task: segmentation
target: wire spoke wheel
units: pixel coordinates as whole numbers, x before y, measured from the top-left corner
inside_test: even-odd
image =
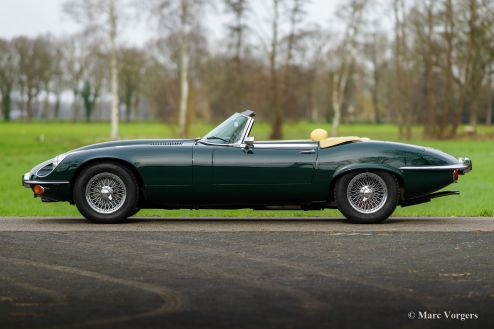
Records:
[[[112,173],[106,172],[105,172],[94,175],[88,182],[85,189],[85,195],[88,205],[95,211],[101,214],[111,214],[116,212],[124,205],[127,195],[127,189],[122,179],[118,176]]]
[[[346,190],[347,199],[352,208],[361,213],[366,214],[370,214],[378,212],[386,203],[388,196],[388,191],[386,183],[379,175],[369,172],[368,172],[358,174],[351,179]]]

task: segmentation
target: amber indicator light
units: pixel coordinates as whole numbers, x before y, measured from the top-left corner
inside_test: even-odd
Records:
[[[37,195],[42,195],[44,193],[44,189],[43,187],[39,185],[35,185],[33,189],[34,193]]]

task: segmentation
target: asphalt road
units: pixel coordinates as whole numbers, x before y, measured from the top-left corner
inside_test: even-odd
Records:
[[[319,328],[494,328],[494,218],[395,218],[383,225],[351,225],[336,219],[196,219],[138,219],[124,225],[95,225],[76,218],[0,218],[0,328]]]

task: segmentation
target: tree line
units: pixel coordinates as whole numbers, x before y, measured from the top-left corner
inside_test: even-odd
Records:
[[[0,40],[0,93],[3,118],[8,122],[14,109],[22,120],[59,119],[62,101],[70,94],[72,119],[92,121],[97,104],[111,104],[112,138],[118,138],[119,115],[128,121],[138,119],[145,108],[154,118],[178,123],[180,135],[187,136],[189,123],[194,120],[215,121],[244,108],[254,109],[272,125],[271,138],[283,138],[284,120],[307,120],[331,124],[332,135],[337,135],[340,122],[397,122],[401,138],[413,138],[412,126],[419,124],[428,138],[451,138],[457,136],[461,125],[468,124],[469,133],[474,134],[479,123],[491,124],[493,108],[494,40],[494,0],[390,0],[385,2],[369,0],[344,0],[326,27],[311,22],[307,12],[311,0],[263,0],[265,15],[259,19],[255,10],[256,0],[224,0],[213,2],[197,0],[96,1],[68,0],[64,5],[64,14],[80,25],[80,31],[68,37],[41,36],[32,38],[23,36]],[[135,18],[147,21],[153,36],[142,46],[129,46],[120,41],[123,27]],[[210,11],[226,20],[223,40],[213,40],[205,25],[204,14]]]

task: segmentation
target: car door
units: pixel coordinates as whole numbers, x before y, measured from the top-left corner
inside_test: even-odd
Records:
[[[212,150],[211,193],[225,201],[289,203],[300,201],[306,201],[312,199],[311,186],[313,181],[318,149],[317,144],[308,142],[256,142],[252,148],[224,146],[215,146]]]

